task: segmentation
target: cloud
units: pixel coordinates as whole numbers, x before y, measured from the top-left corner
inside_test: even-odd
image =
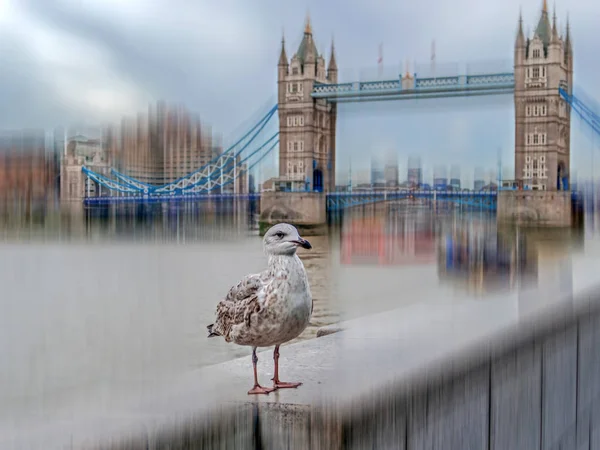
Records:
[[[158,98],[182,103],[227,136],[276,95],[276,69],[282,27],[285,31],[288,56],[293,54],[300,40],[306,9],[312,11],[313,28],[319,50],[328,54],[330,38],[335,35],[339,74],[347,79],[377,72],[378,44],[383,43],[386,74],[399,74],[406,61],[426,63],[418,70],[426,70],[432,40],[436,40],[438,69],[446,63],[492,61],[478,65],[511,64],[515,33],[521,1],[483,2],[474,0],[399,2],[379,0],[345,0],[294,2],[271,0],[254,3],[243,0],[198,1],[180,0],[0,0],[0,127],[53,126],[83,120],[91,124],[119,120],[123,114],[134,114]],[[366,161],[373,142],[395,143],[401,159],[418,150],[431,166],[439,159],[450,162],[452,154],[441,151],[452,140],[459,142],[469,163],[495,165],[497,149],[513,145],[510,102],[496,113],[477,114],[473,109],[497,107],[483,103],[465,109],[465,103],[446,101],[413,106],[401,102],[339,109],[339,161],[353,158]],[[595,75],[600,69],[600,61],[596,57],[597,46],[595,17],[600,13],[600,3],[593,0],[558,1],[558,21],[564,26],[568,7],[575,46],[576,83],[581,83],[592,97],[600,99],[600,90],[595,87]],[[542,0],[524,5],[523,14],[525,25],[532,31],[538,19]],[[495,131],[488,127],[494,120],[510,121]]]

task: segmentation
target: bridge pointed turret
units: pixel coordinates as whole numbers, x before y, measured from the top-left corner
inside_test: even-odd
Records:
[[[306,64],[314,64],[318,56],[318,52],[313,38],[312,31],[312,27],[310,19],[310,15],[307,13],[303,37],[301,42],[296,53],[296,55],[303,69]]]
[[[518,25],[517,35],[516,39],[515,44],[516,47],[520,47],[525,46],[525,39],[523,29],[523,24],[522,13],[520,10],[519,14]]]
[[[570,25],[569,18],[567,15],[566,35],[565,40],[565,44],[567,49],[569,53],[572,53],[572,43],[570,29]]]
[[[567,20],[565,40],[564,60],[568,67],[571,72],[573,68],[573,56],[572,39],[570,29],[570,23],[567,15]]]
[[[523,30],[523,26],[522,13],[520,12],[519,14],[517,35],[515,40],[514,57],[515,70],[520,70],[517,68],[522,65],[526,57],[526,42]]]
[[[547,0],[543,0],[542,13],[535,31],[535,35],[538,36],[543,43],[546,50],[550,42],[552,30],[548,14]]]
[[[281,50],[279,60],[279,66],[287,66],[288,64],[288,60],[285,48],[285,38],[282,34],[281,46]]]
[[[328,66],[328,71],[327,78],[332,82],[337,82],[337,72],[338,70],[335,55],[335,47],[333,37],[331,43],[330,58]]]
[[[560,40],[558,31],[557,22],[556,9],[554,6],[552,25],[552,32],[551,43],[554,44],[559,44]]]
[[[310,14],[307,10],[307,13],[305,21],[305,26],[304,33],[307,34],[312,34],[312,30],[310,16]]]

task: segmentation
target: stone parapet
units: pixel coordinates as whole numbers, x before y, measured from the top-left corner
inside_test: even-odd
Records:
[[[283,222],[290,223],[297,227],[302,234],[307,235],[323,234],[326,230],[326,197],[324,193],[306,192],[263,192],[261,195],[261,203],[259,223],[261,236],[272,225]]]
[[[498,223],[508,223],[529,226],[570,227],[572,218],[571,211],[571,191],[544,191],[522,190],[498,191],[497,216]]]

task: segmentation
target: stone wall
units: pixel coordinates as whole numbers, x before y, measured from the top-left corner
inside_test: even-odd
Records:
[[[513,223],[522,225],[541,226],[566,227],[571,226],[571,191],[543,191],[521,190],[519,191],[499,191],[498,196],[497,217],[498,223]]]
[[[369,395],[348,395],[336,402],[278,402],[276,398],[252,399],[225,410],[214,410],[211,415],[191,417],[172,426],[150,429],[142,436],[133,436],[128,440],[116,440],[103,446],[112,450],[163,449],[204,449],[221,448],[244,449],[381,449],[496,450],[539,449],[590,450],[600,448],[600,334],[600,299],[590,295],[589,301],[578,304],[567,302],[547,314],[525,320],[517,329],[506,330],[454,355],[448,354],[445,359],[400,381],[372,387]],[[317,339],[315,346],[325,342],[330,337]]]
[[[316,233],[319,234],[323,232],[327,221],[326,210],[326,199],[325,194],[321,193],[307,192],[262,192],[261,197],[260,220],[259,218],[261,236],[271,226],[277,223],[286,222],[297,226],[301,233],[308,235]]]

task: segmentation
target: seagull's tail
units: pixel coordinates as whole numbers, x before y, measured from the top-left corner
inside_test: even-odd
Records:
[[[218,332],[214,331],[213,332],[214,324],[211,324],[207,326],[208,334],[208,338],[221,336]]]

